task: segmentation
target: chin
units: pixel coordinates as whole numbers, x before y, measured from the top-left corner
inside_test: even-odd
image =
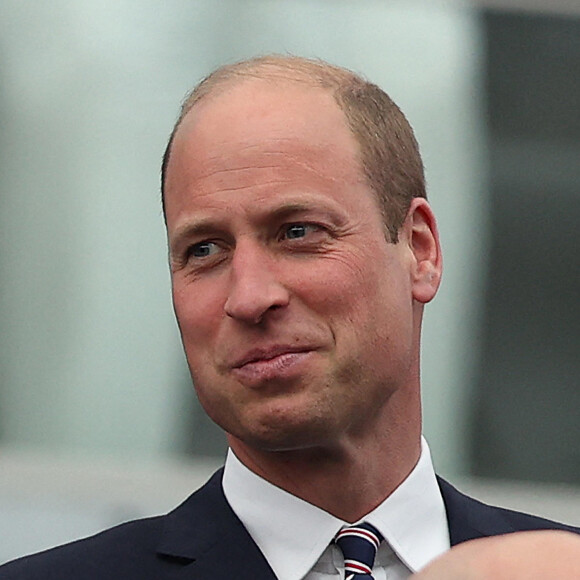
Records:
[[[252,448],[267,452],[275,452],[305,450],[327,445],[333,438],[334,431],[331,422],[322,420],[318,417],[306,417],[301,413],[299,417],[291,416],[273,416],[262,417],[260,421],[248,423],[234,432],[229,431],[234,437],[245,445]]]
[[[249,447],[265,451],[286,451],[318,447],[340,436],[339,432],[343,423],[326,395],[322,397],[302,391],[297,393],[249,402],[243,404],[224,398],[201,401],[210,418],[230,436]]]

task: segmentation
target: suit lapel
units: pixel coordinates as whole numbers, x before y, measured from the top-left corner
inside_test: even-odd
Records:
[[[223,580],[277,580],[263,555],[229,505],[224,495],[221,483],[223,470],[218,470],[206,484],[166,517],[162,537],[157,550],[159,556],[180,565],[175,570],[175,574],[172,578],[181,578]]]

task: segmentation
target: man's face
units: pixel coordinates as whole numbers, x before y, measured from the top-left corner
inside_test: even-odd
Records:
[[[337,104],[327,92],[290,82],[274,84],[252,79],[230,87],[198,104],[184,119],[173,142],[165,189],[174,306],[195,388],[206,411],[236,442],[264,450],[283,450],[336,445],[345,437],[362,434],[380,419],[391,395],[398,390],[417,388],[418,336],[410,271],[412,252],[404,236],[398,244],[387,243],[377,201],[363,178],[358,159],[358,147]]]

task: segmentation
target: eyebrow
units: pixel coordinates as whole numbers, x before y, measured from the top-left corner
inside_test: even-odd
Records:
[[[320,210],[327,212],[336,213],[329,208],[326,204],[323,206],[317,205],[310,203],[297,201],[299,202],[290,202],[284,203],[274,208],[270,211],[266,210],[264,213],[268,215],[263,219],[268,219],[272,218],[277,219],[282,219],[296,214]]]
[[[273,207],[266,206],[263,210],[259,210],[259,216],[256,221],[280,220],[305,213],[322,213],[329,217],[337,226],[345,222],[346,217],[341,209],[340,205],[334,203],[326,197],[314,197],[309,193],[308,198],[302,199],[298,198],[293,200],[291,199],[284,201]]]
[[[190,221],[178,226],[172,238],[177,241],[186,238],[190,238],[196,236],[201,236],[209,234],[222,228],[217,226],[216,221],[213,219],[208,217],[206,218],[197,218],[194,220]]]
[[[178,253],[181,245],[192,238],[203,237],[210,235],[214,235],[225,227],[220,227],[218,222],[214,219],[210,217],[202,217],[189,220],[177,227],[174,234],[169,237],[169,246],[170,254]]]

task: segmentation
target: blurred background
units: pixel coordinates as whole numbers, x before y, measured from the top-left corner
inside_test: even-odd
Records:
[[[431,201],[439,220],[445,258],[444,284],[435,302],[426,309],[423,364],[425,429],[439,473],[484,498],[580,525],[580,312],[578,307],[580,271],[580,1],[321,0],[1,0],[0,17],[0,562],[83,535],[126,519],[165,511],[186,497],[224,459],[225,439],[197,407],[171,307],[165,236],[159,201],[159,160],[186,91],[217,65],[272,51],[321,58],[355,70],[383,87],[404,110],[416,131],[424,157]]]

